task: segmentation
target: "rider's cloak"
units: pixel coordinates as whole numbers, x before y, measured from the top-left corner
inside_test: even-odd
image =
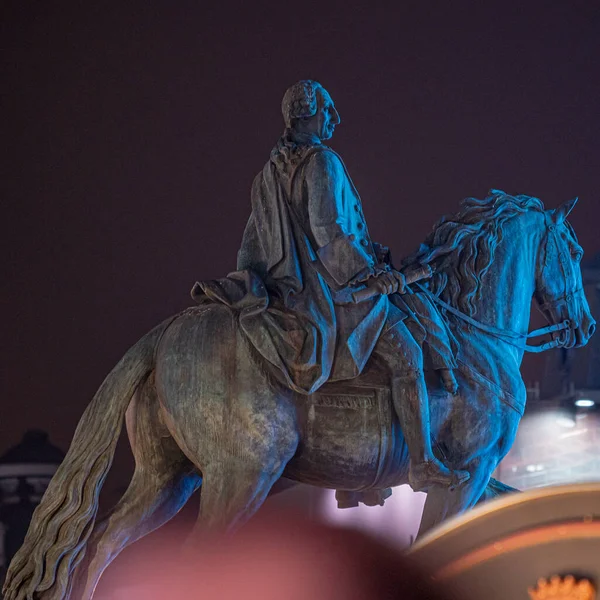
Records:
[[[357,304],[353,303],[351,293],[361,288],[364,280],[376,270],[381,259],[381,247],[371,242],[362,211],[361,201],[340,157],[316,139],[289,134],[282,138],[271,154],[270,159],[254,180],[251,194],[252,212],[246,227],[238,257],[237,271],[223,279],[196,284],[192,294],[199,301],[217,300],[231,306],[238,316],[241,329],[256,351],[274,367],[276,372],[289,387],[300,393],[312,393],[327,381],[350,379],[361,373],[383,329],[410,315],[407,325],[421,344],[427,337],[427,330],[419,319],[421,301],[412,296],[408,304],[397,298],[392,307],[387,296],[379,295]],[[453,353],[443,325],[434,322],[426,324],[439,331],[439,350],[434,346],[432,355],[439,358],[440,366],[454,366]]]

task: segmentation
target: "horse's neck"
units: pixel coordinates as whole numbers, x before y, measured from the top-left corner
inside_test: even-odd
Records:
[[[540,215],[529,211],[516,217],[505,223],[502,240],[496,249],[493,262],[483,279],[483,289],[477,302],[474,318],[483,323],[505,330],[521,333],[527,333],[529,327],[531,302],[535,287],[535,273],[538,249],[540,241]],[[520,364],[522,352],[517,352],[515,357]]]

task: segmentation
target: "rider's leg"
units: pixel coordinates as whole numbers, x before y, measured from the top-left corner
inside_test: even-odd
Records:
[[[423,360],[421,348],[413,338],[403,322],[399,321],[384,332],[373,351],[387,366],[391,377],[391,390],[393,403],[409,450],[410,461],[409,481],[414,490],[425,490],[431,485],[455,486],[468,479],[468,473],[460,471],[453,472],[434,456],[431,441],[429,400],[423,372]]]
[[[456,348],[443,319],[438,310],[431,300],[422,294],[402,295],[402,300],[412,311],[418,315],[418,322],[411,319],[404,321],[409,331],[415,331],[417,340],[422,334],[422,330],[426,330],[426,338],[424,342],[423,349],[427,357],[427,363],[439,376],[446,391],[454,395],[458,392],[458,384],[454,372],[457,366],[455,356]]]

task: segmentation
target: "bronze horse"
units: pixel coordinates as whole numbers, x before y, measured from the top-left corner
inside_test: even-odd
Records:
[[[159,325],[136,343],[107,377],[82,416],[67,455],[35,513],[23,546],[10,565],[5,584],[6,600],[30,598],[89,600],[104,569],[128,545],[169,521],[201,485],[201,507],[193,536],[209,528],[235,530],[256,512],[279,477],[340,490],[378,490],[407,483],[408,455],[403,435],[389,403],[385,382],[378,382],[376,365],[360,380],[322,387],[315,396],[299,396],[282,389],[252,354],[236,325],[236,315],[222,304],[193,307]],[[434,267],[435,276],[422,291],[438,301],[460,346],[458,377],[460,393],[450,397],[432,380],[430,392],[432,430],[438,451],[452,468],[468,470],[471,479],[455,489],[429,489],[420,532],[502,490],[502,486],[489,477],[512,445],[527,397],[519,369],[525,347],[532,296],[561,333],[552,345],[579,346],[587,342],[595,327],[583,290],[579,262],[583,253],[566,218],[575,202],[547,211],[538,199],[494,191],[487,200],[465,200],[460,213],[441,219],[415,258]],[[124,419],[137,466],[129,487],[119,503],[102,519],[96,520],[99,493],[111,463]]]

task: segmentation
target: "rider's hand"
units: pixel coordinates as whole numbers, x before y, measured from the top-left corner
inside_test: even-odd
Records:
[[[370,286],[373,287],[382,294],[388,295],[397,292],[399,288],[399,281],[394,271],[390,270],[391,271],[386,271],[378,275]]]
[[[397,293],[402,294],[406,293],[407,289],[407,285],[405,275],[400,272],[392,269],[392,273],[396,279],[398,283]]]

